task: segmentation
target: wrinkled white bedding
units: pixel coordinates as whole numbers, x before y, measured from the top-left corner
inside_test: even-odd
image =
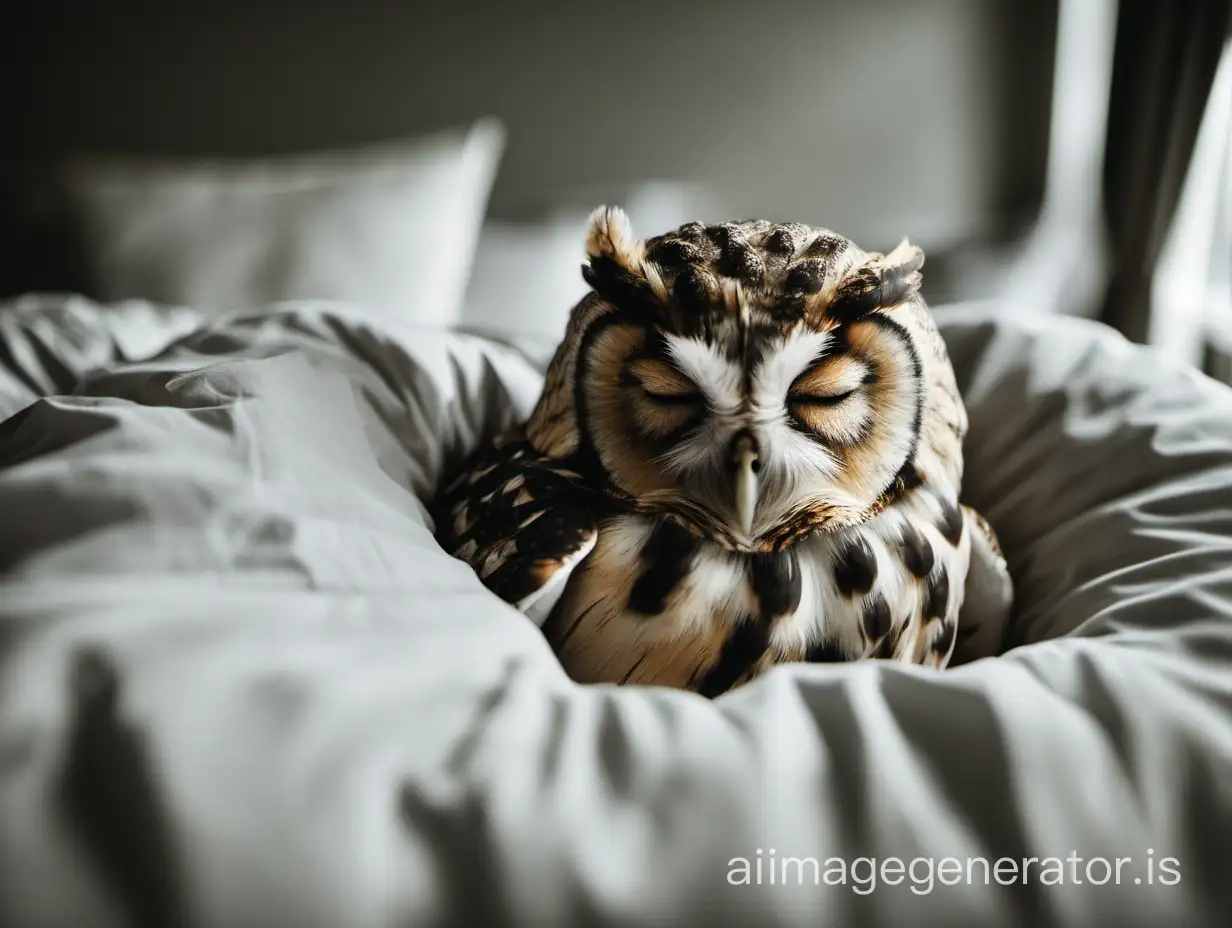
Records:
[[[525,354],[478,338],[418,329],[376,330],[344,306],[294,305],[194,332],[195,315],[133,304],[110,311],[78,298],[0,306],[0,416],[16,413],[0,427],[0,923],[7,925],[429,926],[930,924],[1085,925],[1224,924],[1232,903],[1232,567],[1232,391],[1162,362],[1090,322],[1001,319],[977,307],[938,313],[971,411],[966,496],[995,523],[1014,573],[1019,600],[1010,653],[941,673],[877,663],[786,667],[713,703],[679,691],[577,687],[565,678],[536,628],[435,545],[422,503],[444,468],[484,436],[526,414],[539,385]],[[846,861],[846,885],[767,885],[731,885],[756,854],[815,858],[831,882]],[[1003,886],[967,859],[1069,858],[1061,885],[1045,885],[1041,864]],[[1085,861],[1123,858],[1119,884],[1091,885]],[[936,866],[958,857],[960,881],[945,886]]]

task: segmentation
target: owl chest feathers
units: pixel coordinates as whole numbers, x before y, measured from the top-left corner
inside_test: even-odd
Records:
[[[924,486],[861,525],[811,535],[778,552],[743,553],[703,539],[668,520],[634,514],[617,514],[600,523],[594,548],[574,572],[543,629],[573,679],[595,682],[661,684],[717,695],[783,662],[842,661],[873,657],[943,667],[952,650],[970,553],[963,510]]]

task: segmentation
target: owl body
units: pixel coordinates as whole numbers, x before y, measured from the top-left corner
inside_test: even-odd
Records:
[[[649,241],[635,240],[622,213],[602,208],[592,218],[584,273],[593,290],[573,311],[566,335],[547,372],[543,395],[526,425],[477,451],[438,498],[438,533],[445,548],[472,564],[488,587],[539,622],[567,672],[578,681],[669,685],[717,696],[781,663],[879,658],[944,667],[953,653],[974,535],[1005,571],[988,524],[959,503],[966,415],[942,341],[918,292],[923,253],[906,242],[888,254],[869,254],[828,230],[760,222],[689,225]]]

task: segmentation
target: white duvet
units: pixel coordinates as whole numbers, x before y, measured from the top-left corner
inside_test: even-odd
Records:
[[[883,663],[789,666],[714,702],[674,690],[574,686],[563,674],[536,628],[436,546],[423,504],[443,470],[485,435],[527,414],[540,378],[527,354],[476,337],[418,329],[376,330],[343,306],[293,305],[196,331],[196,315],[131,304],[107,308],[79,299],[28,299],[0,308],[0,438],[0,925],[373,926],[1175,925],[1232,924],[1232,390],[1164,363],[1091,322],[1001,319],[977,307],[938,312],[971,413],[965,496],[992,520],[1006,549],[1019,597],[1007,654],[940,673]]]

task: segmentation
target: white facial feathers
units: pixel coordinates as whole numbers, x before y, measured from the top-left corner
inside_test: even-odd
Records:
[[[691,338],[668,334],[665,338],[670,355],[679,369],[696,384],[703,394],[711,410],[720,417],[733,417],[739,415],[744,404],[744,373],[740,366],[725,356],[718,346],[697,338]]]
[[[832,337],[828,332],[798,331],[772,344],[752,374],[748,413],[755,422],[777,418],[784,414],[784,401],[793,382],[822,356]],[[740,364],[728,357],[715,345],[698,338],[667,335],[666,340],[673,360],[683,373],[696,383],[717,415],[735,416],[745,409],[745,373]]]
[[[832,337],[827,333],[799,331],[772,344],[752,372],[746,390],[745,372],[741,364],[728,357],[719,347],[701,339],[666,335],[668,349],[677,367],[697,385],[712,412],[707,427],[672,449],[664,458],[663,464],[677,474],[698,467],[722,467],[730,440],[739,430],[752,427],[759,437],[763,487],[768,500],[795,495],[804,484],[813,484],[837,473],[837,462],[824,448],[792,426],[786,404],[791,384],[821,357]]]
[[[753,374],[751,392],[755,416],[760,420],[769,414],[772,419],[782,415],[784,400],[794,381],[818,360],[832,340],[831,333],[796,330],[770,347],[761,363]]]

